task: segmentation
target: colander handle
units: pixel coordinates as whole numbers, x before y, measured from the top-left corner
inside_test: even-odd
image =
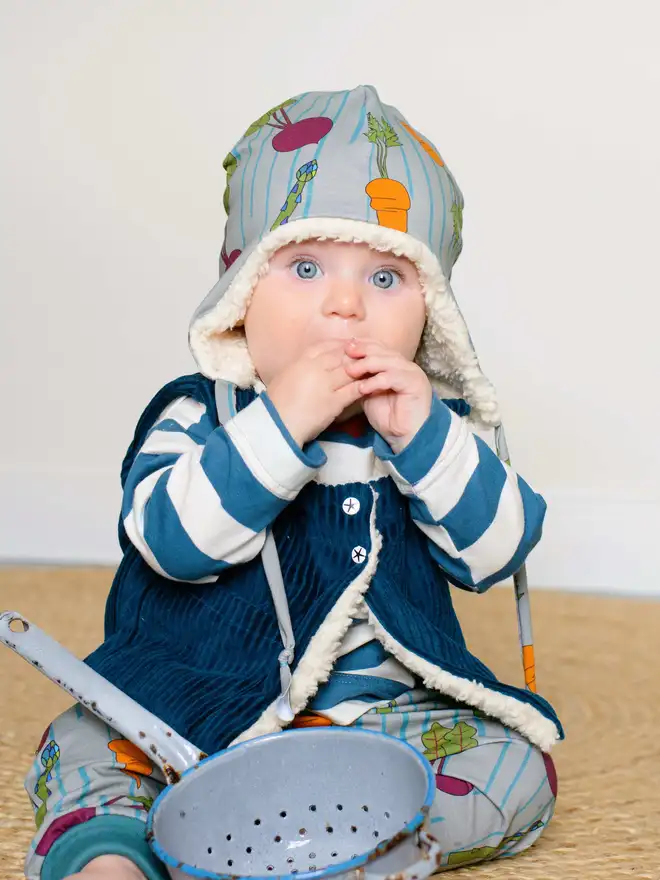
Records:
[[[19,613],[12,611],[0,612],[0,640],[103,721],[115,728],[159,765],[169,782],[176,781],[181,773],[198,763],[205,755],[198,749],[113,685]]]
[[[421,853],[421,858],[406,869],[392,873],[380,874],[372,869],[378,867],[378,859],[365,868],[364,880],[413,880],[423,880],[435,872],[440,865],[442,850],[440,844],[434,836],[425,830],[420,830],[417,834],[418,849]]]

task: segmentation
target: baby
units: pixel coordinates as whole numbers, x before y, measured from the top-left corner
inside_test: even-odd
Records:
[[[499,425],[496,395],[481,370],[448,281],[461,248],[463,197],[437,150],[369,86],[349,91],[301,94],[260,116],[225,160],[227,221],[220,279],[193,317],[189,342],[201,372],[175,380],[160,391],[142,414],[122,469],[121,562],[107,601],[104,642],[85,662],[208,754],[287,726],[350,725],[402,738],[428,757],[436,776],[436,795],[428,822],[443,848],[441,869],[522,853],[538,839],[554,813],[557,777],[547,751],[564,734],[555,713],[543,697],[502,682],[467,649],[451,600],[449,585],[479,593],[517,572],[540,537],[546,504],[466,424]],[[25,863],[30,880],[168,877],[145,841],[145,816],[166,781],[148,757],[77,704],[55,720],[45,733],[26,783],[38,829]],[[274,540],[286,597],[275,603],[271,564],[260,552]]]

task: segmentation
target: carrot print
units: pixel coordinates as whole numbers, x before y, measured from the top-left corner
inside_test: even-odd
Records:
[[[290,727],[296,729],[300,729],[322,727],[333,726],[331,721],[325,717],[312,712],[303,712],[295,717]]]
[[[136,782],[139,789],[141,787],[141,776],[150,776],[153,771],[153,765],[146,755],[132,743],[124,739],[114,739],[108,743],[108,748],[115,753],[117,761],[127,766],[120,768],[122,772],[133,778]]]
[[[408,124],[400,119],[400,125],[421,145],[424,150],[440,167],[444,167],[444,162],[438,152],[429,141],[428,141],[423,137]]]
[[[405,186],[398,181],[389,178],[387,168],[387,155],[389,148],[402,146],[397,134],[387,120],[382,116],[380,123],[372,113],[367,113],[368,130],[365,134],[370,143],[376,145],[376,157],[380,177],[369,182],[365,190],[371,201],[371,207],[376,212],[379,225],[405,232],[407,231],[407,213],[411,206],[410,196]]]
[[[451,191],[452,201],[451,212],[453,220],[453,231],[451,244],[452,264],[456,261],[461,251],[461,238],[463,222],[463,205],[454,179],[436,148],[430,142],[403,120],[399,120],[399,123],[412,138],[416,140],[422,148],[438,166],[443,168],[448,177]]]

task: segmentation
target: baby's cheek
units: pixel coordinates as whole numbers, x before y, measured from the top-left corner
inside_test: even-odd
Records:
[[[408,361],[414,361],[421,345],[421,329],[418,333],[416,328],[411,332],[405,332],[399,344],[398,349]]]
[[[402,304],[396,316],[392,316],[390,323],[391,331],[394,335],[392,348],[398,351],[409,360],[413,360],[420,346],[426,321],[425,310],[416,302],[407,301]]]

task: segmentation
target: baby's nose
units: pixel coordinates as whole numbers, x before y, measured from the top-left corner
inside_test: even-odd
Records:
[[[341,317],[354,317],[361,318],[364,314],[364,306],[362,286],[355,282],[348,280],[339,280],[333,283],[326,299],[325,312],[329,315],[335,314]]]

